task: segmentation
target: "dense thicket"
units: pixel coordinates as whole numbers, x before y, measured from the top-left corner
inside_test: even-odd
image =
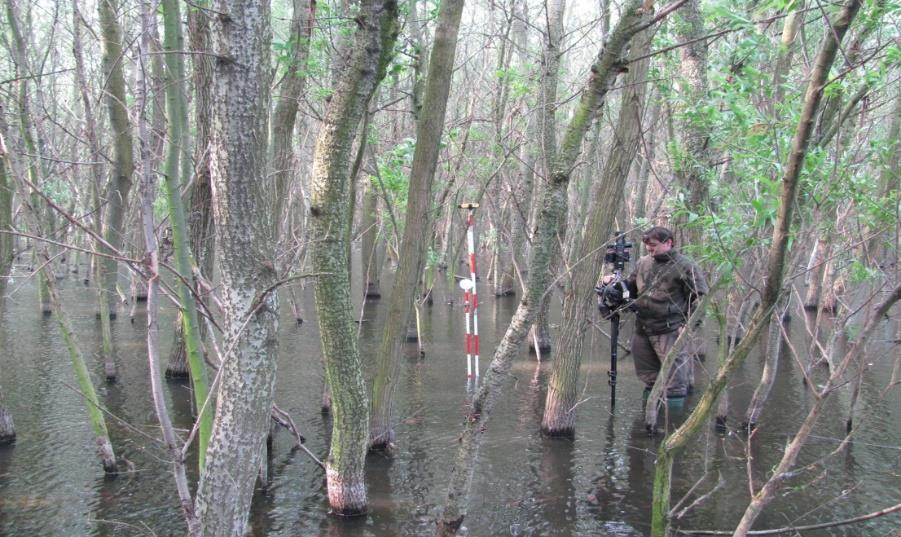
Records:
[[[729,373],[769,326],[769,362],[746,419],[753,428],[761,417],[780,351],[781,318],[768,326],[773,310],[800,309],[812,345],[791,351],[819,399],[852,387],[847,357],[819,336],[826,315],[858,349],[898,299],[901,74],[901,9],[889,0],[836,3],[789,0],[577,1],[498,0],[485,2],[415,0],[150,2],[134,0],[81,0],[70,3],[4,0],[0,63],[0,296],[13,269],[40,277],[38,304],[68,326],[52,280],[74,270],[97,289],[106,378],[127,365],[112,348],[109,329],[121,304],[137,301],[146,283],[183,313],[170,372],[192,376],[202,469],[196,500],[181,498],[192,534],[240,535],[245,527],[254,481],[261,471],[273,397],[277,303],[317,319],[334,431],[326,468],[330,505],[337,514],[365,513],[364,457],[369,444],[392,448],[397,365],[405,333],[442,273],[452,288],[467,261],[461,203],[479,203],[479,261],[492,295],[516,294],[521,303],[469,412],[438,533],[453,534],[461,525],[479,443],[514,354],[525,340],[555,360],[542,428],[553,435],[574,435],[582,341],[591,324],[593,294],[607,241],[616,229],[635,237],[652,224],[674,227],[681,247],[699,260],[717,289],[707,302],[708,334],[719,330],[721,370],[692,425],[702,424],[719,399],[720,422],[727,414]],[[351,290],[362,289],[372,301],[380,295],[379,274],[398,269],[389,297],[390,320],[377,356],[361,356]],[[655,532],[668,531],[668,471],[689,432],[682,431],[662,452]],[[298,311],[291,288],[309,277],[315,287],[316,313]],[[779,485],[769,483],[756,494],[740,531],[746,531]],[[0,400],[0,444],[15,439],[13,421]],[[545,308],[561,302],[565,327],[549,332]],[[80,382],[89,382],[73,337],[70,352]],[[106,437],[101,416],[90,406],[99,441]],[[373,380],[365,377],[366,362],[381,364]],[[144,197],[130,187],[141,177]],[[898,364],[885,390],[898,383]]]

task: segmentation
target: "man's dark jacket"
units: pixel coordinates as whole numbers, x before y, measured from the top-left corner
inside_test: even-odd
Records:
[[[636,298],[634,304],[637,315],[637,328],[647,335],[658,335],[672,332],[685,324],[691,312],[693,303],[702,295],[708,293],[708,287],[702,271],[690,258],[673,250],[652,256],[644,256],[639,259],[633,272],[627,281],[630,290]]]

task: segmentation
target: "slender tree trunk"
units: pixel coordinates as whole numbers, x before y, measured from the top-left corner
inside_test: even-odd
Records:
[[[92,228],[96,236],[103,236],[101,193],[104,182],[104,167],[101,163],[102,157],[98,136],[97,124],[92,97],[89,92],[83,56],[81,30],[83,17],[80,11],[79,0],[73,0],[73,54],[75,61],[76,79],[81,99],[85,120],[85,134],[88,140],[91,162],[90,205],[92,209]],[[84,282],[87,283],[92,271],[87,269]],[[98,258],[92,257],[90,262]]]
[[[702,120],[702,113],[689,113],[680,114],[679,131],[682,135],[681,144],[682,150],[675,163],[676,173],[687,193],[687,204],[690,211],[696,214],[705,213],[708,200],[708,187],[705,175],[711,167],[711,160],[709,144],[710,127]],[[688,0],[680,11],[682,20],[677,26],[680,40],[689,44],[680,48],[680,67],[682,99],[690,109],[708,101],[707,62],[708,48],[707,39],[700,39],[705,33],[700,7],[700,0]],[[685,244],[699,244],[703,239],[699,230],[687,230]]]
[[[164,443],[172,460],[172,468],[180,503],[188,528],[188,536],[193,537],[199,535],[199,528],[189,487],[183,454],[169,416],[163,392],[159,360],[159,329],[158,314],[159,274],[158,247],[155,231],[153,207],[157,192],[151,149],[149,122],[147,118],[147,107],[148,88],[146,72],[152,26],[154,22],[149,0],[141,0],[141,36],[139,42],[139,59],[137,75],[138,126],[141,161],[140,202],[143,237],[145,245],[144,267],[149,277],[147,299],[147,332],[146,336],[152,396]]]
[[[202,535],[244,537],[254,486],[262,462],[274,392],[277,345],[277,302],[272,227],[266,203],[269,193],[264,191],[266,123],[270,82],[270,13],[268,4],[243,0],[229,0],[215,3],[216,10],[229,16],[214,19],[211,48],[219,57],[215,64],[212,89],[212,123],[210,157],[214,216],[222,252],[219,263],[223,287],[224,327],[225,339],[213,427],[205,465],[198,487],[195,504]]]
[[[0,318],[4,317],[6,287],[13,261],[13,246],[12,235],[4,232],[11,231],[12,211],[12,191],[7,164],[8,154],[2,130],[0,132]],[[14,422],[11,414],[3,403],[2,394],[0,394],[0,446],[14,442],[16,437]],[[0,104],[0,116],[4,112]]]
[[[652,536],[663,536],[668,532],[672,467],[675,457],[698,432],[713,409],[716,400],[735,370],[739,367],[750,352],[763,328],[768,323],[781,292],[791,225],[799,183],[799,178],[810,139],[816,113],[820,103],[826,82],[840,42],[861,5],[860,0],[848,0],[832,25],[833,32],[827,32],[810,74],[809,82],[782,182],[782,191],[767,262],[765,281],[760,302],[755,311],[748,333],[722,365],[692,413],[680,427],[662,443],[659,449],[653,490],[652,517]]]
[[[369,299],[376,299],[381,297],[380,287],[381,259],[378,253],[379,222],[378,217],[378,196],[375,188],[371,181],[367,181],[364,188],[361,222],[362,227],[361,240],[361,265],[364,278],[364,298]]]
[[[212,101],[211,95],[213,64],[209,55],[196,55],[192,60],[195,95],[194,101],[196,134],[194,148],[194,173],[188,193],[188,210],[186,220],[190,230],[190,248],[201,274],[212,279],[215,244],[213,229],[211,184],[209,164],[210,133]],[[166,370],[166,378],[186,378],[189,374],[183,331],[184,323],[180,321],[176,324],[172,347]],[[202,10],[191,8],[188,12],[189,38],[191,50],[211,50],[210,39],[209,19]],[[200,325],[201,345],[205,334],[204,325]],[[195,292],[200,293],[195,281]]]
[[[431,54],[423,104],[417,124],[416,146],[411,169],[406,217],[398,267],[394,279],[377,359],[377,369],[373,382],[369,437],[370,447],[387,448],[394,440],[394,398],[398,380],[401,351],[418,281],[423,270],[428,238],[421,231],[431,227],[429,215],[432,201],[432,186],[435,174],[454,64],[458,32],[464,4],[464,0],[445,0],[441,5]]]
[[[583,349],[584,335],[595,307],[595,298],[590,291],[597,283],[598,268],[603,267],[606,250],[604,246],[610,239],[617,209],[623,201],[627,176],[638,147],[641,130],[647,83],[646,77],[650,61],[646,59],[630,63],[629,71],[624,80],[620,112],[601,177],[595,184],[590,197],[594,201],[586,218],[578,248],[572,254],[567,267],[571,270],[564,289],[563,312],[559,342],[555,348],[552,373],[549,381],[541,430],[549,434],[571,436],[575,430],[575,411],[578,394],[578,378]],[[653,31],[648,29],[634,36],[630,54],[634,59],[649,52]]]
[[[348,243],[347,214],[350,206],[348,198],[353,139],[368,103],[383,75],[397,35],[397,4],[392,0],[364,0],[357,17],[358,28],[351,58],[331,98],[314,151],[311,191],[311,234],[316,238],[311,247],[313,270],[321,274],[313,284],[327,380],[331,388],[332,410],[334,419],[331,446],[327,462],[326,475],[330,506],[335,514],[350,515],[365,513],[367,506],[363,470],[368,441],[369,410],[350,298],[350,278],[347,255]]]
[[[745,428],[751,430],[755,428],[775,381],[777,368],[782,351],[783,341],[783,329],[784,325],[783,318],[787,308],[787,304],[776,305],[775,313],[769,323],[766,343],[764,367],[761,375],[761,379],[753,394],[746,413]],[[787,299],[781,302],[788,303]]]
[[[12,42],[11,50],[14,56],[15,71],[19,77],[15,94],[19,124],[19,132],[24,151],[29,155],[40,155],[43,151],[43,145],[40,141],[40,136],[34,132],[34,119],[38,115],[33,113],[30,82],[33,78],[36,85],[40,84],[40,76],[33,76],[26,48],[25,40],[18,20],[20,16],[15,3],[11,0],[7,0],[6,4],[8,25]],[[38,298],[43,315],[48,316],[52,314],[52,306],[46,280],[45,271],[41,270],[38,274]],[[42,174],[43,161],[37,157],[32,157],[28,164],[27,174],[33,185],[42,185]],[[44,216],[40,213],[36,217],[39,224],[43,218],[47,220],[43,224],[49,229],[53,228],[49,224],[52,217],[48,215]],[[38,251],[36,247],[32,252],[33,262],[38,266],[40,262],[36,257]],[[33,203],[35,207],[39,206],[34,198]]]
[[[543,69],[540,85],[540,106],[541,152],[545,176],[545,180],[537,185],[538,191],[537,199],[541,199],[544,195],[542,191],[546,186],[557,153],[556,124],[557,90],[559,75],[559,67],[562,50],[563,19],[565,8],[565,0],[552,0],[547,3],[547,23],[544,52],[542,57]],[[532,331],[536,352],[543,354],[550,352],[552,346],[549,323],[549,315],[551,300],[553,296],[553,288],[541,296],[541,302]],[[564,207],[564,215],[557,232],[556,251],[550,254],[553,260],[559,257],[561,250],[561,243],[565,237],[568,207]],[[551,269],[556,270],[557,264]]]
[[[531,136],[535,131],[536,122],[533,115],[529,113],[529,102],[525,99],[521,99],[518,112],[521,117],[526,118],[526,139],[519,150],[519,164],[517,175],[511,186],[510,243],[512,261],[508,278],[514,282],[514,289],[518,287],[521,293],[524,289],[520,286],[527,263],[525,252],[534,176],[534,168],[536,161],[536,147]],[[514,17],[511,34],[516,50],[516,64],[526,77],[529,61],[527,44],[528,40],[527,28],[528,16],[528,2],[514,2]]]
[[[114,163],[111,181],[107,190],[104,244],[98,245],[101,252],[111,255],[121,250],[124,243],[126,207],[134,170],[132,128],[128,115],[123,63],[124,59],[121,27],[117,19],[118,0],[99,0],[98,5],[104,54],[103,61],[106,84],[106,99],[115,152]],[[98,264],[98,281],[102,342],[101,346],[106,366],[106,374],[109,381],[115,378],[110,322],[117,314],[117,302],[118,261],[111,257],[105,257]]]
[[[547,290],[551,275],[551,257],[557,238],[557,232],[564,215],[567,186],[585,134],[590,127],[601,103],[621,70],[623,52],[627,49],[633,35],[639,31],[648,14],[641,7],[641,1],[631,0],[623,7],[623,16],[596,59],[576,111],[566,130],[563,142],[555,160],[539,214],[530,262],[528,286],[505,334],[498,346],[479,390],[473,399],[471,408],[467,413],[450,477],[445,505],[439,518],[436,533],[438,537],[455,535],[466,517],[468,499],[483,434],[515,356],[517,355],[537,312],[541,297]]]
[[[14,261],[13,236],[8,232],[12,232],[13,210],[12,204],[13,198],[13,190],[10,178],[10,168],[7,164],[8,158],[8,153],[3,136],[4,132],[0,131],[0,316],[2,316],[5,305],[7,285]],[[0,113],[2,113],[2,105],[0,105]]]
[[[289,51],[286,61],[286,67],[282,81],[276,88],[276,101],[271,127],[272,133],[271,160],[274,178],[273,201],[273,211],[276,237],[279,242],[279,256],[285,255],[283,249],[287,243],[288,220],[287,209],[292,184],[294,180],[293,136],[299,103],[306,84],[306,65],[309,54],[310,41],[315,19],[315,2],[311,0],[294,0],[292,18],[288,43]]]
[[[186,357],[190,372],[198,422],[198,456],[199,468],[203,470],[212,424],[211,412],[201,412],[201,406],[205,403],[209,391],[206,367],[203,357],[202,338],[196,303],[191,288],[193,262],[189,240],[189,232],[180,189],[191,179],[180,174],[185,170],[179,165],[188,145],[187,126],[187,106],[185,96],[185,70],[181,53],[184,43],[179,5],[179,0],[163,0],[162,4],[165,29],[163,46],[166,53],[166,99],[168,114],[167,154],[165,167],[164,180],[176,265],[183,280],[176,282],[180,303],[180,318]]]

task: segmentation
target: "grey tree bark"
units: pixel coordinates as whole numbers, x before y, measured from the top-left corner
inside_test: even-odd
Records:
[[[370,448],[386,448],[394,441],[394,397],[398,380],[401,351],[418,281],[423,271],[428,236],[421,231],[431,228],[430,217],[432,198],[432,186],[437,164],[454,64],[458,32],[465,0],[447,0],[441,4],[431,52],[422,108],[419,115],[415,148],[410,175],[407,208],[398,265],[395,275],[377,357],[377,368],[373,382],[369,437]]]
[[[333,431],[326,472],[329,501],[333,512],[344,515],[362,514],[367,508],[363,470],[368,441],[369,410],[350,298],[350,278],[348,260],[349,231],[348,226],[350,164],[353,160],[353,140],[369,100],[383,77],[397,36],[397,3],[393,0],[364,0],[360,5],[354,44],[348,66],[343,71],[328,106],[315,146],[311,184],[311,236],[316,238],[310,250],[313,270],[321,275],[313,282],[327,380],[331,388],[331,410],[333,414]]]
[[[210,158],[214,216],[221,252],[219,265],[223,287],[224,329],[224,348],[211,437],[195,500],[195,507],[202,535],[244,537],[254,485],[262,462],[273,396],[277,347],[277,304],[272,227],[267,208],[268,192],[264,192],[266,125],[264,119],[268,112],[270,79],[270,12],[268,3],[245,0],[223,0],[213,5],[217,12],[228,15],[215,17],[212,29],[212,51],[217,56],[213,70]]]

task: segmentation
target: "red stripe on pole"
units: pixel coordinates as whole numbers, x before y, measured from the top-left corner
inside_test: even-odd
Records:
[[[472,335],[470,334],[466,334],[465,344],[466,346],[466,351],[467,355],[473,354],[471,353],[472,345]]]
[[[474,338],[474,355],[477,356],[479,355],[479,338],[478,334],[475,334],[473,340]]]
[[[478,299],[476,294],[473,294],[472,299],[472,307],[474,311],[478,306]]]

